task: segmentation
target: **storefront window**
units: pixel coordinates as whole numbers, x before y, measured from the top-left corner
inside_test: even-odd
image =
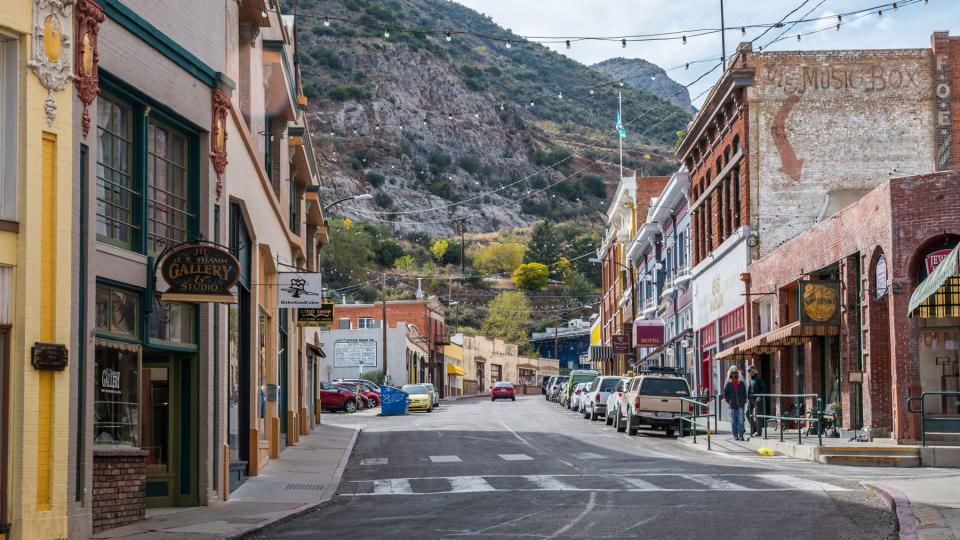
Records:
[[[266,348],[268,327],[268,317],[265,311],[261,309],[259,313],[259,333],[258,360],[259,364],[258,375],[259,402],[258,407],[258,421],[260,440],[268,440],[265,421],[266,419],[266,398],[267,386],[265,374],[266,374]]]
[[[150,339],[180,344],[196,344],[195,319],[196,309],[194,305],[170,302],[163,302],[158,310],[153,311],[149,318],[149,331]]]
[[[240,460],[239,433],[240,394],[239,351],[239,304],[228,304],[227,350],[228,356],[228,444],[230,448],[230,459],[235,461]]]
[[[105,286],[98,285],[96,291],[96,327],[97,331],[132,337],[138,337],[139,303],[139,295],[132,292]]]
[[[140,353],[138,346],[98,340],[95,351],[95,359],[94,444],[99,445],[106,445],[139,447],[140,439],[139,424],[139,399]]]
[[[952,323],[956,326],[943,328],[926,328],[920,332],[920,367],[921,389],[924,392],[948,391],[953,392],[960,390],[960,319],[942,318],[937,322]],[[960,414],[960,398],[954,396],[928,396],[924,404],[927,413],[940,414]]]

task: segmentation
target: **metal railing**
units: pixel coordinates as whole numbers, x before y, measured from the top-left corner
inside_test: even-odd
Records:
[[[711,434],[716,433],[717,429],[719,402],[719,395],[705,395],[686,398],[681,398],[680,429],[680,436],[685,436],[688,424],[693,437],[693,442],[697,443],[697,434],[700,428],[703,428],[706,434],[708,450],[711,450]],[[692,405],[692,412],[682,410],[688,408],[683,405],[688,404]],[[700,419],[706,419],[705,425],[700,423]],[[711,429],[710,418],[713,418],[713,425]],[[713,404],[713,411],[709,410]]]
[[[823,446],[822,437],[823,415],[821,399],[818,394],[755,394],[750,397],[763,398],[762,403],[766,404],[766,398],[777,398],[776,406],[771,410],[783,412],[782,403],[784,399],[793,399],[795,403],[793,409],[796,413],[792,416],[776,414],[756,414],[754,418],[763,419],[763,438],[768,439],[768,420],[778,420],[780,435],[780,441],[784,443],[784,432],[786,428],[786,422],[796,422],[798,435],[798,444],[802,444],[803,429],[801,425],[815,423],[819,446]],[[816,399],[816,404],[813,416],[801,414],[801,402],[808,398]]]
[[[926,396],[953,396],[960,399],[960,391],[932,391],[928,392],[922,392],[920,396],[909,397],[906,404],[908,412],[918,414],[920,414],[921,423],[920,424],[921,446],[926,446],[926,434],[929,427],[931,432],[942,433],[960,433],[960,416],[955,415],[948,417],[929,417],[925,406]],[[915,410],[911,406],[914,401],[920,401],[920,410]]]

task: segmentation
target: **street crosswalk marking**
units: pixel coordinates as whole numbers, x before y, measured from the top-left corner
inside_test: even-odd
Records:
[[[476,475],[443,477],[403,478],[350,481],[358,487],[349,493],[340,493],[343,496],[396,495],[422,495],[503,491],[649,492],[692,492],[715,491],[762,492],[796,491],[821,492],[849,491],[849,489],[823,481],[789,475],[774,474],[736,475],[674,474],[621,475],[580,475],[570,474],[548,475]],[[577,487],[598,478],[607,478],[615,481],[606,487]],[[726,475],[753,485],[761,484],[755,488],[725,480]],[[685,479],[698,485],[677,486],[675,479]],[[419,492],[410,482],[414,480],[419,480]],[[497,479],[493,484],[487,479]]]
[[[463,476],[461,477],[452,477],[447,479],[450,483],[451,491],[459,493],[472,492],[496,491],[496,489],[491,485],[481,476]]]
[[[430,460],[435,463],[459,463],[463,461],[457,456],[455,455],[441,455],[439,456],[429,456]]]
[[[524,461],[533,460],[533,458],[525,454],[497,454],[500,458],[506,461]]]
[[[366,459],[362,459],[360,464],[363,466],[382,465],[387,465],[389,460],[386,458],[368,458]]]
[[[556,476],[542,475],[529,475],[522,478],[524,478],[532,483],[542,490],[555,491],[564,491],[572,489],[572,486],[565,483]]]
[[[725,480],[717,476],[698,474],[692,474],[690,475],[684,475],[683,477],[705,486],[712,490],[731,491],[745,491],[749,488]]]
[[[757,476],[757,478],[776,483],[795,490],[808,491],[845,491],[845,489],[828,483],[813,480],[789,475],[775,474],[763,474]]]
[[[378,480],[374,481],[374,490],[373,494],[378,495],[392,495],[413,494],[412,488],[408,479],[389,479],[385,480]]]
[[[575,459],[582,460],[590,460],[601,459],[605,457],[603,455],[591,452],[584,452],[572,454]]]

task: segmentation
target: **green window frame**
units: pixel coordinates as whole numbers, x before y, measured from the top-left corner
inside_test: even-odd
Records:
[[[171,349],[196,350],[198,343],[198,327],[197,306],[193,304],[174,302],[161,302],[159,307],[155,307],[149,314],[147,338],[149,346]]]
[[[141,302],[142,295],[134,290],[98,282],[96,288],[96,313],[95,326],[97,334],[126,341],[139,342],[142,309]]]
[[[171,245],[189,240],[197,235],[199,227],[200,128],[185,120],[133,88],[101,70],[101,91],[98,102],[97,197],[97,240],[131,251],[154,256]]]

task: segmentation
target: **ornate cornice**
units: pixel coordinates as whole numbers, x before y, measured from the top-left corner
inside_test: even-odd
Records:
[[[79,98],[83,104],[82,121],[82,137],[86,139],[90,126],[90,120],[88,108],[96,97],[99,89],[98,65],[99,61],[98,40],[99,25],[104,21],[105,17],[102,9],[95,0],[77,0],[77,32],[78,44],[76,58],[75,84]]]
[[[62,91],[67,82],[72,79],[71,58],[71,41],[72,25],[68,24],[70,19],[70,11],[76,0],[34,0],[34,44],[32,57],[27,63],[48,92],[44,105],[48,126],[52,126],[57,114],[57,106],[52,93]]]

